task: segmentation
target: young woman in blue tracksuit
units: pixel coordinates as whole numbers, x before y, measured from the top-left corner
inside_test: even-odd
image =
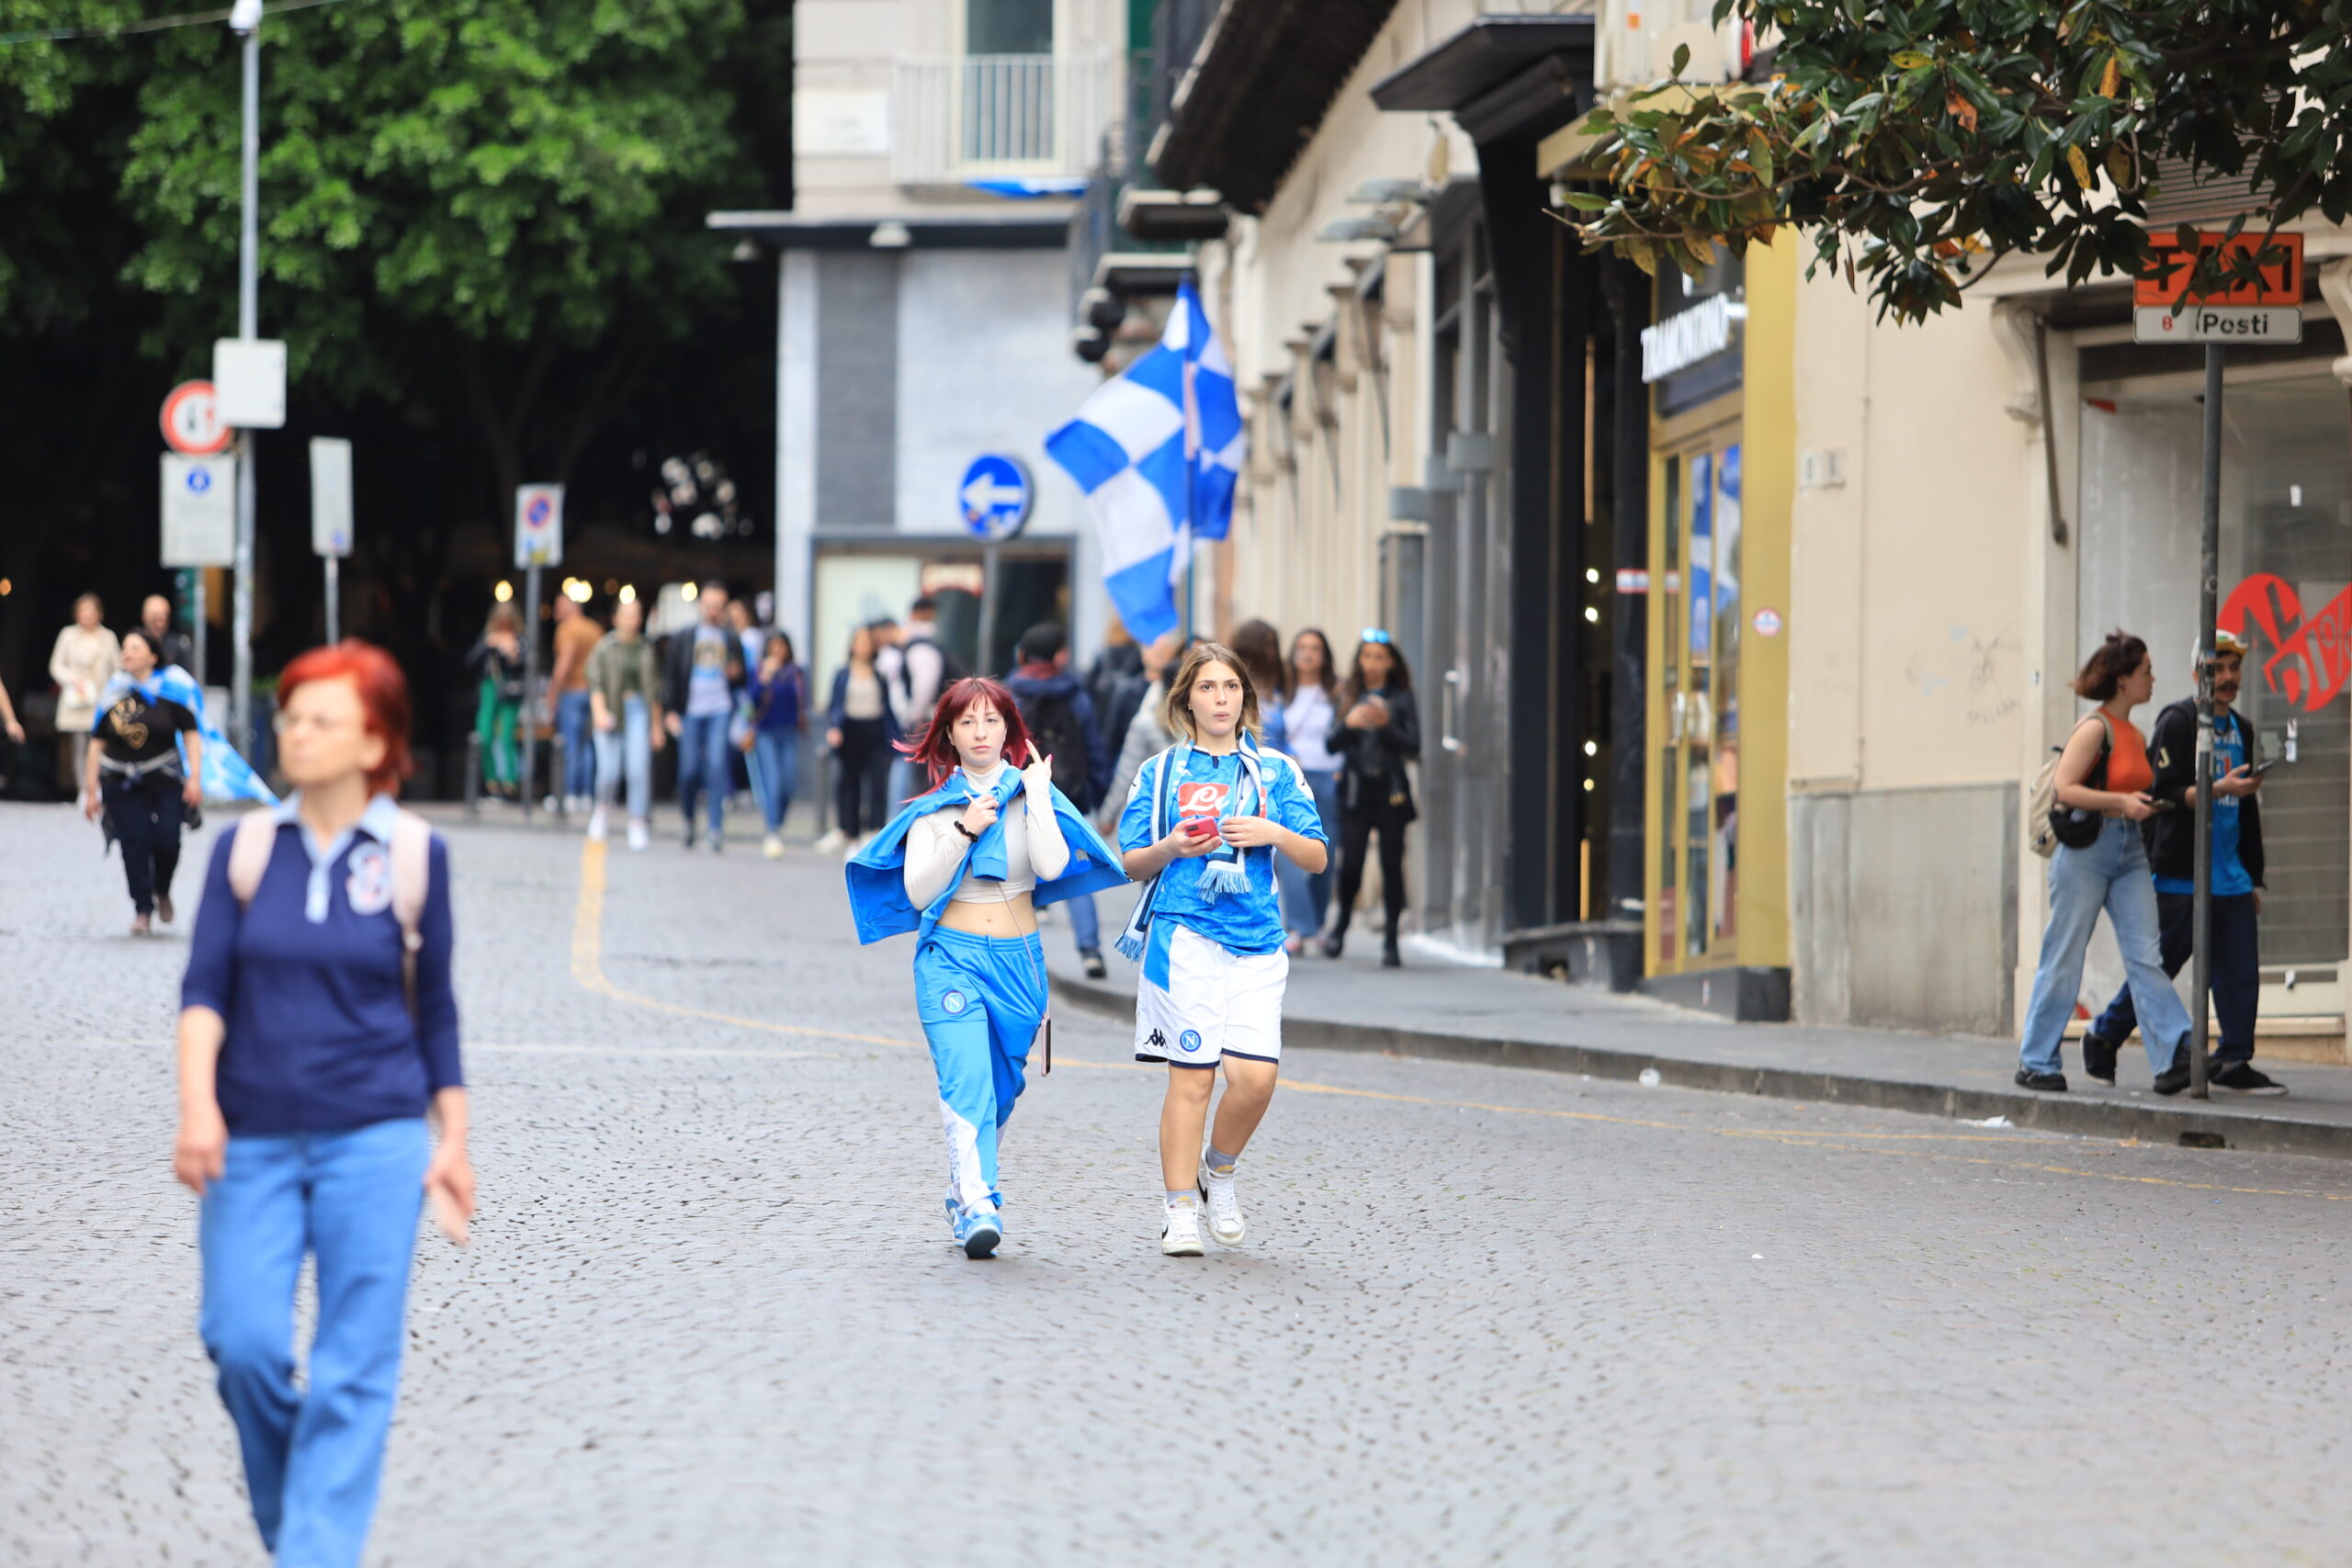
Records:
[[[956,1242],[975,1259],[991,1256],[1003,1236],[998,1164],[1000,1133],[1024,1085],[1028,1055],[1048,1015],[1046,972],[1035,908],[1126,881],[1118,859],[1051,781],[1050,760],[1037,755],[1012,696],[996,681],[966,678],[943,691],[925,732],[903,750],[929,774],[931,791],[909,804],[847,863],[847,889],[862,943],[910,931],[919,934],[913,966],[918,1010],[934,1061],[948,1159],[945,1213]]]
[[[456,1240],[475,1194],[451,966],[453,930],[446,845],[394,799],[408,765],[409,693],[398,666],[381,650],[350,639],[298,657],[279,677],[278,758],[297,791],[216,842],[190,946],[178,1030],[181,1114],[173,1163],[178,1179],[199,1193],[200,1333],[240,1440],[252,1514],[277,1562],[304,1568],[357,1568],[374,1508],[404,1343],[404,1303],[420,1211],[426,1201]],[[296,1382],[295,1301],[306,1253],[315,1260],[317,1318],[303,1381]]]
[[[1118,946],[1141,966],[1136,1029],[1136,1058],[1170,1066],[1159,1138],[1166,1196],[1161,1247],[1167,1256],[1202,1256],[1200,1204],[1206,1204],[1210,1232],[1224,1245],[1238,1245],[1246,1234],[1236,1182],[1236,1163],[1272,1102],[1281,1051],[1281,1010],[1289,964],[1274,874],[1276,853],[1312,874],[1327,865],[1329,850],[1316,801],[1293,761],[1258,747],[1259,701],[1244,662],[1225,646],[1204,642],[1189,651],[1170,681],[1161,716],[1178,740],[1140,768],[1118,825],[1125,866],[1131,876],[1148,880]],[[1227,1084],[1211,1130],[1207,1111],[1220,1063]]]

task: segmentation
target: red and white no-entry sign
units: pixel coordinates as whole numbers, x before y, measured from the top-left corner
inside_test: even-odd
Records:
[[[173,449],[185,455],[199,457],[216,455],[229,446],[233,432],[220,421],[214,386],[208,380],[190,380],[175,387],[162,404],[160,422],[164,439]]]

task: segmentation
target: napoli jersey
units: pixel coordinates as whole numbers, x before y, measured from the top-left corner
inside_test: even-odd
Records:
[[[1225,893],[1213,899],[1203,897],[1199,884],[1208,856],[1175,859],[1161,873],[1153,904],[1154,919],[1169,919],[1238,955],[1279,952],[1285,939],[1274,872],[1275,849],[1264,845],[1242,852],[1248,891]],[[1218,758],[1195,748],[1180,779],[1161,782],[1171,753],[1163,753],[1142,768],[1119,820],[1119,846],[1122,852],[1147,847],[1154,841],[1150,786],[1173,787],[1178,795],[1167,816],[1171,824],[1182,818],[1227,814],[1245,777],[1239,752]],[[1279,753],[1261,752],[1260,770],[1268,798],[1266,815],[1275,822],[1317,842],[1328,842],[1317,807],[1292,761]]]
[[[2241,799],[2216,794],[2211,800],[2211,890],[2215,897],[2240,897],[2253,893],[2254,885],[2240,858]],[[2212,763],[2214,778],[2218,780],[2248,761],[2244,719],[2233,712],[2228,724],[2216,724]],[[2194,879],[2157,876],[2154,881],[2158,892],[2179,896],[2193,896]]]

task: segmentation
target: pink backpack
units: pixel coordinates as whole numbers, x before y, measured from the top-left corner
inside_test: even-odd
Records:
[[[419,815],[404,809],[398,812],[388,848],[392,885],[390,907],[401,931],[403,981],[412,1012],[414,1009],[416,956],[422,942],[419,924],[430,887],[430,823]],[[228,864],[228,880],[241,908],[249,905],[260,884],[275,847],[278,822],[274,813],[266,809],[247,812],[233,829]]]

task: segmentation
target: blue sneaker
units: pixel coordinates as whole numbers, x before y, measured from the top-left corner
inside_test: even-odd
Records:
[[[1001,1241],[1002,1230],[999,1213],[993,1205],[976,1205],[973,1209],[958,1215],[955,1227],[956,1238],[969,1258],[981,1259],[990,1258]]]

